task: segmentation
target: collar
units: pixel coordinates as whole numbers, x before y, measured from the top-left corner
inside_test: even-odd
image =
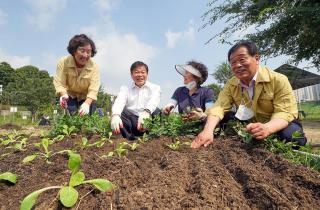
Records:
[[[76,68],[76,65],[74,57],[72,55],[68,55],[70,56],[67,56],[66,62],[66,66],[72,68]],[[88,70],[90,71],[94,69],[94,64],[91,58],[90,58],[87,63],[83,68],[84,69]]]
[[[149,81],[146,81],[144,85],[140,87],[136,86],[135,82],[133,82],[131,83],[131,87],[132,89],[137,88],[141,88],[146,87],[150,88],[151,84]]]

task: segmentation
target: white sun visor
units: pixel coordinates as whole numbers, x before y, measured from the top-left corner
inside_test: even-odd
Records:
[[[180,73],[183,76],[185,76],[185,72],[187,71],[196,76],[201,78],[202,77],[200,72],[192,66],[190,65],[175,65],[175,68],[179,74]]]

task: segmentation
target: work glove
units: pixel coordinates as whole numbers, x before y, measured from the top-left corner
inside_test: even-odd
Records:
[[[120,128],[123,128],[123,123],[119,115],[113,115],[111,121],[111,128],[115,134],[120,134]]]
[[[202,120],[206,118],[207,116],[203,111],[201,108],[196,108],[192,110],[191,110],[189,114],[188,113],[188,118],[191,120]]]
[[[65,94],[61,96],[60,99],[60,105],[63,109],[66,108],[67,102],[69,98],[68,94]]]
[[[173,105],[167,105],[162,111],[163,113],[167,115],[171,112],[174,107]]]
[[[85,116],[83,115],[89,114],[90,106],[90,105],[85,102],[80,106],[80,108],[79,112],[80,116]]]
[[[146,111],[142,111],[144,112],[139,113],[138,122],[137,129],[141,131],[144,131],[143,124],[144,124],[144,120],[150,117],[150,113]]]

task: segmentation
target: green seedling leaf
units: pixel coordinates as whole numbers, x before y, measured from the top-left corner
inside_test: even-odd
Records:
[[[294,132],[293,132],[292,136],[293,140],[295,138],[299,138],[303,137],[303,135],[300,131],[296,131]]]
[[[82,184],[85,179],[85,174],[82,172],[80,171],[72,175],[69,182],[69,186],[74,187],[79,185]]]
[[[7,172],[0,174],[0,180],[5,180],[10,182],[14,184],[16,183],[17,177],[16,175],[10,172]]]
[[[94,179],[90,180],[87,180],[82,183],[88,183],[93,185],[99,190],[102,192],[104,192],[115,188],[115,185],[109,181],[104,179]]]
[[[32,154],[34,155],[30,155],[24,158],[22,162],[25,163],[32,161],[37,157],[38,157],[38,154]]]
[[[111,150],[107,155],[107,157],[112,157],[114,154],[113,150],[112,152]]]
[[[130,145],[130,149],[133,151],[137,149],[139,145],[138,143],[134,142],[134,143]]]
[[[61,203],[66,207],[71,207],[77,202],[79,194],[78,194],[77,190],[70,186],[64,186],[66,187],[62,187],[59,193]]]
[[[76,171],[77,172],[81,162],[81,156],[78,154],[71,152],[70,151],[69,155],[68,167],[72,172],[73,175]]]
[[[20,210],[31,210],[32,207],[35,203],[39,195],[40,194],[45,191],[52,189],[62,188],[60,187],[62,186],[51,186],[53,187],[49,187],[38,190],[31,193],[23,199],[22,204],[21,202]]]

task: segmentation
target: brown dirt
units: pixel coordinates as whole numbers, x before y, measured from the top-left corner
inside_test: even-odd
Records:
[[[5,124],[4,124],[0,126],[0,129],[7,130],[20,130],[21,128],[21,126],[9,123]]]
[[[130,151],[126,157],[116,157],[104,159],[98,158],[112,149],[113,145],[109,144],[99,148],[92,148],[79,151],[82,158],[81,170],[86,174],[86,179],[105,178],[117,185],[117,189],[106,193],[101,193],[94,191],[88,194],[93,188],[89,185],[81,185],[76,187],[81,197],[85,196],[75,206],[79,205],[79,209],[202,209],[318,209],[320,204],[320,173],[308,168],[290,163],[279,156],[262,149],[257,145],[249,145],[233,139],[217,140],[207,148],[195,150],[185,147],[178,151],[172,151],[166,145],[173,140],[163,137],[144,143],[135,151]],[[18,174],[18,182],[14,186],[0,181],[0,209],[18,209],[21,201],[28,194],[33,191],[47,186],[60,185],[67,182],[70,176],[67,166],[67,155],[58,155],[53,157],[51,165],[39,158],[28,164],[22,164],[21,160],[27,155],[31,154],[37,149],[31,146],[28,150],[21,152],[16,152],[0,160],[0,172],[9,171]],[[64,209],[56,198],[57,190],[51,190],[39,196],[35,209]],[[51,150],[55,151],[74,147],[75,142],[80,141],[81,135],[50,146]],[[38,142],[40,138],[32,137],[31,142]],[[189,141],[192,139],[185,137],[179,137],[183,141]],[[0,148],[0,154],[7,152],[4,148]],[[115,143],[125,139],[114,139]],[[90,142],[98,137],[93,136]]]

